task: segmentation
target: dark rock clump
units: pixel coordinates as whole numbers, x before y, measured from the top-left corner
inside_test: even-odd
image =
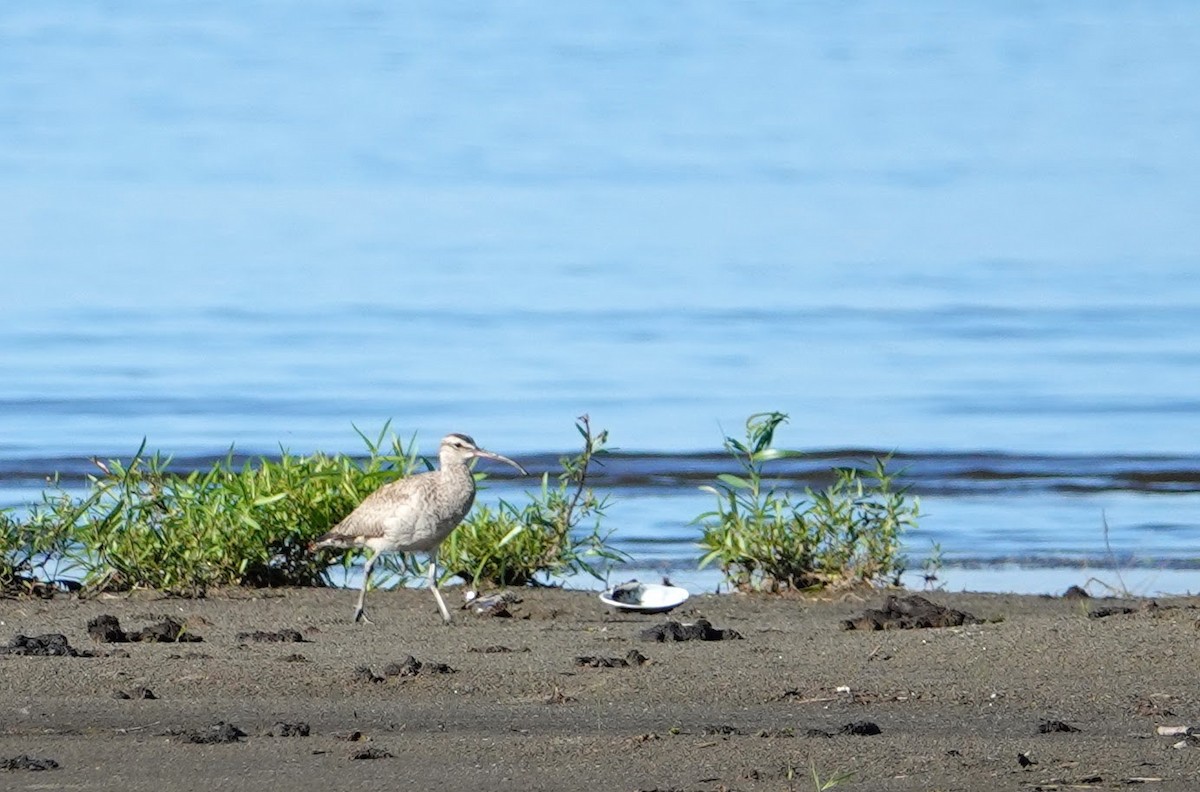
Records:
[[[640,666],[648,662],[647,658],[634,648],[628,652],[624,658],[614,657],[586,656],[579,656],[575,658],[575,664],[582,667],[603,668],[619,668]]]
[[[137,642],[168,643],[199,642],[203,640],[200,636],[186,631],[185,625],[174,619],[169,617],[158,623],[148,626],[139,631],[128,634],[129,641]]]
[[[200,636],[186,631],[185,625],[177,620],[169,617],[160,622],[127,634],[121,627],[118,618],[108,614],[102,614],[88,621],[87,627],[88,633],[94,640],[105,643],[148,642],[158,643],[199,642],[203,640]]]
[[[32,757],[25,754],[10,758],[0,758],[0,770],[9,771],[42,771],[55,769],[59,768],[59,763],[53,759]]]
[[[55,633],[32,637],[19,634],[13,637],[8,645],[0,647],[0,654],[31,656],[93,657],[93,652],[77,650],[71,646],[65,635]]]
[[[168,735],[181,737],[186,742],[197,744],[225,744],[239,742],[248,735],[233,724],[221,721],[205,729],[189,730],[177,730],[169,731]]]
[[[699,619],[694,623],[686,625],[676,621],[668,621],[660,625],[643,630],[640,634],[641,639],[660,642],[697,640],[706,641],[715,641],[737,639],[744,638],[741,634],[731,629],[715,629],[707,619]]]
[[[109,614],[102,614],[88,621],[87,626],[87,632],[92,639],[101,643],[123,643],[129,640],[125,632],[121,629],[119,621],[116,617]]]
[[[1064,732],[1064,733],[1079,732],[1080,729],[1060,720],[1048,720],[1041,723],[1038,728],[1038,733],[1042,734]]]
[[[309,736],[311,731],[308,723],[304,722],[289,723],[289,722],[276,722],[268,732],[268,736],[277,737],[305,737]]]
[[[878,725],[870,721],[855,721],[845,725],[839,730],[839,734],[858,736],[874,736],[883,733]]]
[[[918,595],[899,597],[892,595],[887,597],[884,607],[880,609],[867,609],[859,617],[843,621],[841,627],[846,630],[868,630],[941,628],[983,623],[982,620],[969,613],[940,606]]]
[[[239,632],[236,637],[237,641],[248,642],[278,643],[301,642],[306,642],[301,633],[293,629],[284,628],[273,632],[263,631]]]

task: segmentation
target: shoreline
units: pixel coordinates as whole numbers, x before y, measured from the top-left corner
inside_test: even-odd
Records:
[[[1018,564],[979,565],[960,565],[950,562],[937,571],[938,579],[932,586],[927,586],[920,569],[909,570],[901,578],[902,586],[910,591],[927,593],[1059,596],[1075,585],[1096,597],[1123,595],[1134,597],[1187,597],[1200,592],[1200,568],[1136,566],[1118,570],[1082,563],[1071,566],[1034,566]],[[612,570],[604,582],[585,574],[554,578],[550,586],[569,590],[595,593],[624,581],[660,582],[665,576],[674,584],[686,588],[692,595],[709,594],[725,595],[730,593],[719,570],[712,567],[702,570],[674,565],[631,565]],[[356,590],[361,584],[361,567],[355,567],[349,575],[336,581],[337,586]],[[443,584],[443,590],[456,591],[466,586],[456,579]],[[409,588],[424,587],[424,579],[414,579]]]

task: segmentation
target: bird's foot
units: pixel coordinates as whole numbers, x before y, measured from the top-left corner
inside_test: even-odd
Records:
[[[366,617],[364,611],[360,608],[356,609],[353,621],[356,623],[361,622],[367,624],[373,624],[373,622]]]

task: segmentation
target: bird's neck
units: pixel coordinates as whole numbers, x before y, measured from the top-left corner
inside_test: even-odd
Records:
[[[455,460],[448,463],[442,463],[440,467],[439,474],[444,478],[453,480],[464,479],[469,479],[473,481],[473,474],[467,462],[461,461]]]

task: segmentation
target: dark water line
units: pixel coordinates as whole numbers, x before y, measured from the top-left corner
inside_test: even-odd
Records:
[[[990,452],[893,454],[867,449],[838,449],[809,452],[800,457],[769,461],[764,470],[771,484],[794,489],[823,488],[834,480],[833,468],[853,467],[870,472],[876,459],[885,459],[897,487],[910,487],[915,494],[968,496],[1010,492],[1089,493],[1108,492],[1179,494],[1200,492],[1200,456],[1147,456],[1017,455]],[[728,454],[707,452],[676,454],[634,453],[622,452],[605,456],[591,469],[590,484],[601,489],[650,492],[687,489],[714,482],[719,473],[739,473],[738,465]],[[0,481],[27,487],[41,485],[55,478],[65,486],[81,486],[100,469],[88,458],[60,456],[0,459]],[[553,478],[560,472],[560,453],[521,454],[531,478],[521,479],[503,469],[481,467],[496,486],[518,485],[548,474]],[[232,455],[196,455],[172,457],[167,468],[177,474],[206,469],[226,459],[236,469],[262,458],[277,459],[278,455],[237,453]]]

